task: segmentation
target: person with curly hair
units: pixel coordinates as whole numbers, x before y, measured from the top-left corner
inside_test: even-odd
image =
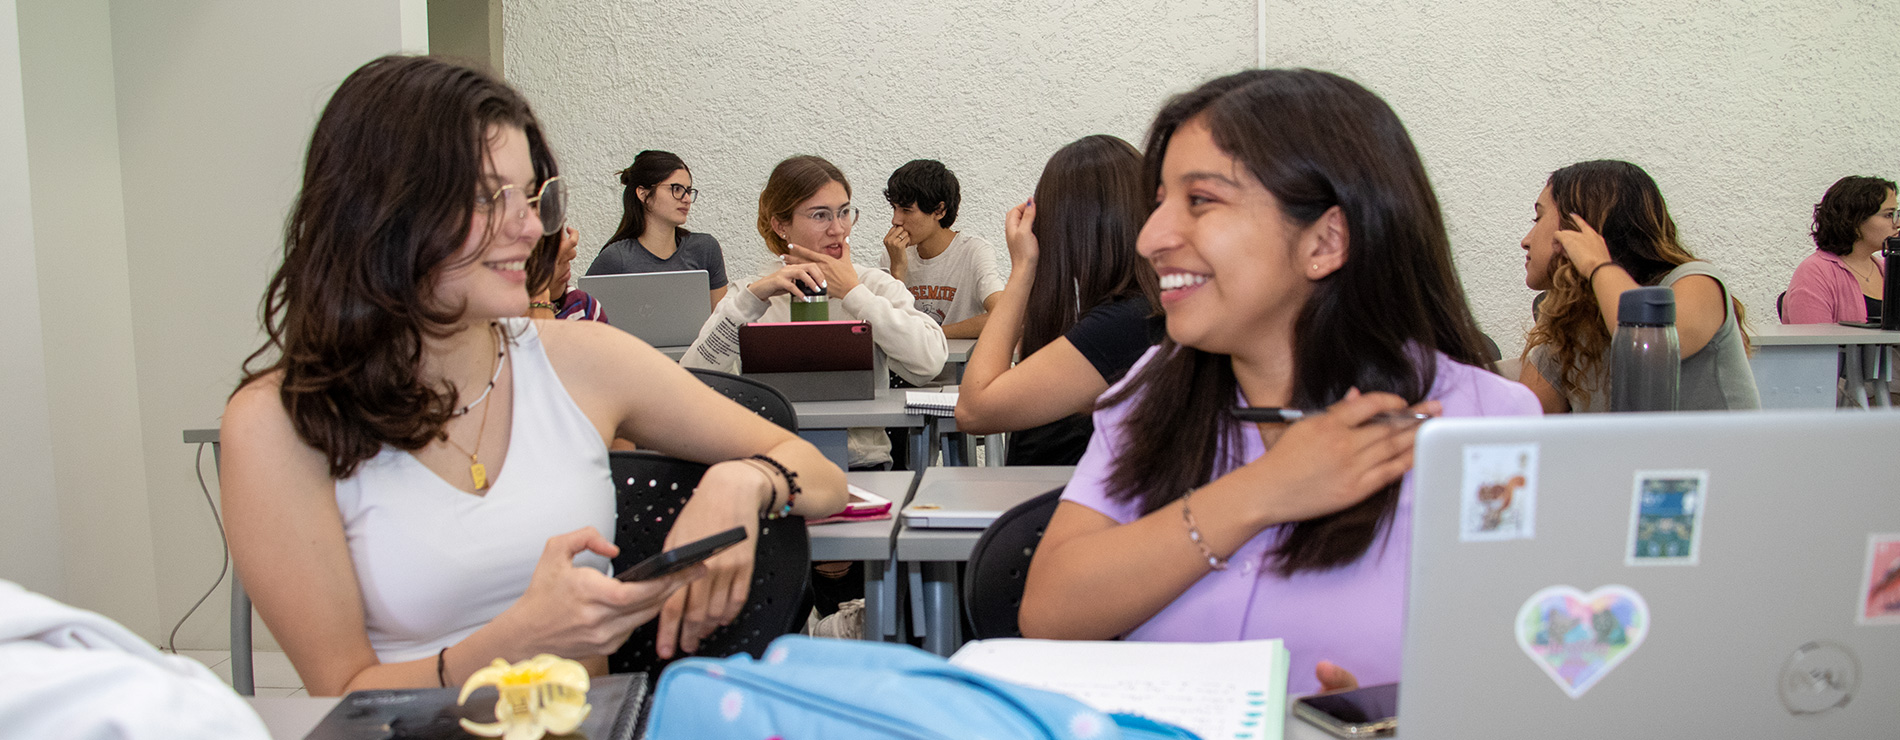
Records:
[[[1883,312],[1885,265],[1880,252],[1885,240],[1900,231],[1900,219],[1896,213],[1896,183],[1876,177],[1849,176],[1836,181],[1814,207],[1811,234],[1817,249],[1796,268],[1786,292],[1781,298],[1780,317],[1783,324],[1849,323],[1879,322]]]
[[[1526,251],[1526,285],[1548,293],[1526,343],[1520,380],[1537,394],[1546,413],[1609,411],[1610,379],[1607,347],[1616,328],[1619,297],[1625,291],[1644,286],[1667,286],[1674,291],[1681,358],[1680,410],[1760,409],[1760,400],[1747,358],[1748,340],[1743,328],[1744,306],[1730,294],[1720,271],[1713,264],[1699,260],[1682,246],[1658,185],[1641,167],[1619,160],[1597,160],[1570,165],[1552,173],[1535,201],[1533,226],[1519,245]]]

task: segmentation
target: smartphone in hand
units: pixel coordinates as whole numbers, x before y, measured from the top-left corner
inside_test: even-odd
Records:
[[[734,545],[744,541],[747,537],[745,527],[734,527],[705,538],[662,552],[638,562],[615,576],[618,580],[630,582],[649,580],[670,574],[699,563]]]
[[[1398,683],[1389,683],[1345,691],[1302,697],[1295,702],[1293,714],[1339,738],[1364,738],[1389,736],[1395,734],[1398,693]]]

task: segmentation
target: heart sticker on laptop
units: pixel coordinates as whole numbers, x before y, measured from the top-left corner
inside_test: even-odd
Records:
[[[1639,593],[1623,585],[1605,585],[1586,594],[1573,586],[1550,586],[1535,593],[1520,607],[1515,624],[1515,638],[1524,652],[1574,700],[1585,693],[1625,659],[1644,641],[1649,625],[1649,609]]]

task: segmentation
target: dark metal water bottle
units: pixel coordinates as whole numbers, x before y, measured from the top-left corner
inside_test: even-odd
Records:
[[[1678,409],[1681,359],[1679,342],[1675,325],[1675,304],[1673,291],[1666,287],[1643,287],[1624,292],[1619,299],[1618,326],[1611,342],[1611,412],[1674,411]]]
[[[1879,327],[1884,330],[1900,330],[1900,305],[1895,304],[1896,298],[1900,298],[1900,279],[1896,279],[1893,273],[1896,257],[1900,257],[1900,236],[1895,236],[1885,239],[1883,253],[1886,266],[1883,289],[1882,314]]]

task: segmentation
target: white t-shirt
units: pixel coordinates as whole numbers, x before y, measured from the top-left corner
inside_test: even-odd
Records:
[[[906,248],[907,270],[905,284],[915,299],[916,308],[943,325],[954,324],[984,313],[984,301],[991,295],[1001,291],[1005,284],[995,259],[996,251],[985,239],[959,232],[942,253],[931,259],[920,258],[915,245]],[[880,267],[888,271],[891,267],[889,253],[880,255]]]

